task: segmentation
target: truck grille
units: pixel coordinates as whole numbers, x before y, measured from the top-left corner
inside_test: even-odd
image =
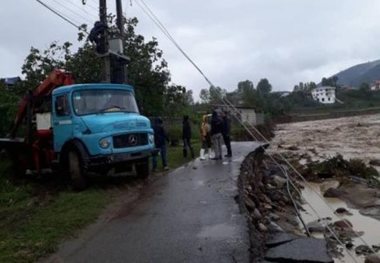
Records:
[[[148,138],[146,133],[132,133],[130,134],[126,134],[115,136],[113,138],[113,144],[114,148],[122,148],[139,146],[148,144]]]

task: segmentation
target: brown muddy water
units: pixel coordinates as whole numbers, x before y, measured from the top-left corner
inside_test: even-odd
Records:
[[[275,136],[271,143],[271,149],[277,152],[288,152],[288,146],[296,146],[298,149],[292,152],[299,154],[307,154],[313,161],[324,160],[339,153],[346,159],[356,158],[361,159],[367,163],[373,159],[380,159],[380,113],[373,115],[369,115],[314,121],[284,124],[278,125],[275,132]],[[380,167],[376,167],[379,171]]]
[[[380,114],[374,115],[359,116],[334,119],[291,123],[278,125],[275,132],[275,136],[272,140],[269,151],[273,153],[283,153],[297,158],[301,164],[305,164],[311,161],[323,161],[340,153],[346,160],[355,158],[363,160],[367,164],[372,160],[380,160]],[[311,204],[317,211],[320,217],[331,217],[333,222],[338,220],[345,219],[349,220],[353,225],[353,230],[365,232],[362,238],[371,246],[380,244],[380,221],[370,217],[360,214],[358,210],[348,207],[344,201],[336,198],[324,198],[320,188],[321,184],[311,183],[306,185],[302,192],[304,200]],[[302,214],[306,223],[314,221],[318,218],[309,206],[304,205],[305,212]],[[338,208],[345,208],[350,211],[353,215],[337,215],[328,207],[330,206],[334,211]],[[336,262],[355,262],[345,251],[344,257],[339,259],[335,259]],[[364,257],[355,255],[355,251],[351,249],[350,253],[355,257],[356,262],[360,262],[364,262]],[[355,246],[364,244],[359,238],[354,238],[353,242]],[[379,172],[380,166],[374,166]]]
[[[346,219],[352,223],[353,229],[357,232],[365,232],[361,237],[369,246],[380,244],[380,221],[364,215],[360,214],[358,210],[356,209],[349,208],[345,202],[337,198],[324,198],[321,192],[321,184],[315,183],[309,183],[309,184],[303,186],[305,187],[302,192],[303,199],[315,209],[318,213],[320,218],[332,217],[331,223],[339,220]],[[306,224],[316,220],[318,218],[308,204],[304,204],[305,211],[301,213]],[[346,250],[344,248],[342,258],[336,258],[334,262],[343,262],[348,263],[355,262]],[[353,214],[351,215],[337,215],[333,212],[338,208],[344,208]],[[357,262],[364,262],[365,257],[356,255],[354,250],[349,250],[352,256],[354,256]],[[360,238],[353,238],[353,243],[355,247],[359,245],[365,245]],[[315,234],[314,236],[318,238],[323,238],[323,234]]]

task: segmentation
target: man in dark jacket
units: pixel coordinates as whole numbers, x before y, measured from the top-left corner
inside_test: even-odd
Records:
[[[211,135],[213,147],[215,154],[214,160],[218,160],[222,159],[222,141],[223,137],[222,134],[223,126],[223,122],[217,111],[214,110],[212,114],[211,121]]]
[[[223,129],[222,131],[223,139],[227,149],[227,155],[226,153],[225,157],[232,157],[231,143],[230,136],[230,131],[231,121],[228,115],[228,113],[229,112],[225,111],[223,113]]]
[[[168,170],[169,169],[167,165],[167,149],[166,142],[170,140],[169,139],[165,130],[163,126],[163,122],[161,118],[157,118],[153,126],[155,142],[155,147],[159,150],[160,156],[161,154],[162,163],[164,170]],[[154,154],[152,158],[153,164],[153,170],[154,172],[157,168],[157,154]]]
[[[186,114],[183,118],[182,136],[183,142],[183,155],[185,159],[187,156],[187,149],[189,148],[191,155],[191,156],[194,160],[194,153],[193,148],[191,144],[191,126],[189,120],[189,116],[187,115]]]

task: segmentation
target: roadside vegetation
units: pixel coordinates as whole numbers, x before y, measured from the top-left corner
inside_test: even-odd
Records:
[[[366,165],[364,161],[359,159],[352,159],[348,160],[344,159],[342,155],[339,154],[335,156],[323,161],[319,162],[312,162],[308,163],[304,168],[304,173],[308,179],[335,178],[361,178],[373,184],[379,185],[378,177],[379,179],[379,173],[374,167],[370,165]]]
[[[126,186],[140,179],[132,178],[111,183],[96,183],[90,184],[89,188],[81,192],[74,192],[67,183],[56,178],[45,178],[41,179],[31,178],[12,178],[9,163],[3,160],[0,164],[0,262],[34,262],[40,258],[52,253],[56,250],[60,242],[77,234],[80,229],[96,221],[99,216],[108,204],[115,200],[120,189],[128,191]],[[170,169],[174,169],[190,161],[190,157],[184,159],[182,153],[182,145],[168,148],[168,161]],[[200,144],[197,140],[193,140],[194,154],[198,156]]]

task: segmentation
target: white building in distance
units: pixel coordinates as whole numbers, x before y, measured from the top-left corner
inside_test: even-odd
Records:
[[[336,89],[335,87],[325,86],[321,86],[323,87],[318,87],[312,90],[312,96],[314,100],[324,104],[332,104],[336,102],[336,95],[335,93]]]

